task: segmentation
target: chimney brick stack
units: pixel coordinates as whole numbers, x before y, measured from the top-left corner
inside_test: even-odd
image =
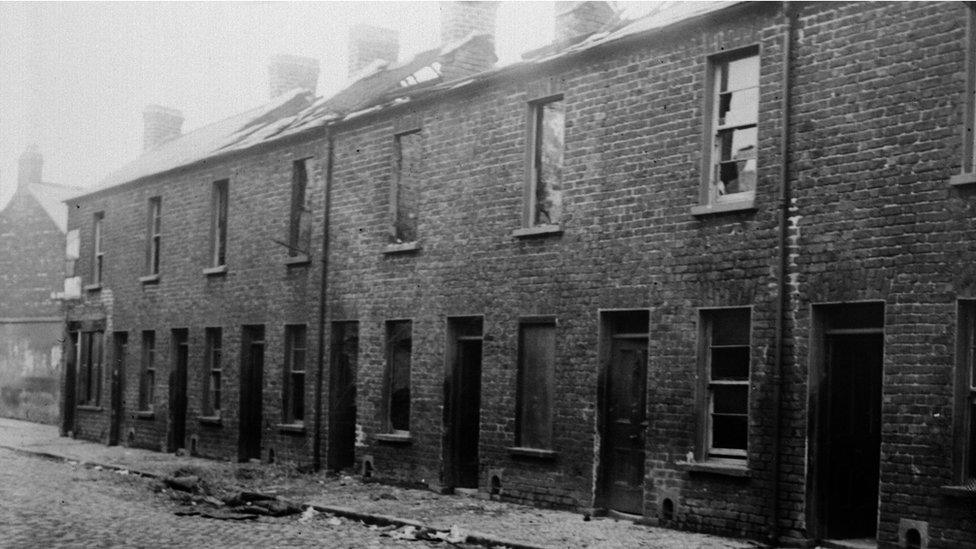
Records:
[[[270,98],[272,99],[298,88],[310,91],[313,95],[316,91],[320,69],[319,60],[312,58],[281,54],[272,57],[269,62],[269,78]]]
[[[182,132],[182,125],[184,121],[182,113],[178,110],[158,105],[147,105],[143,111],[144,129],[144,151],[154,150],[163,144],[180,136]]]
[[[598,32],[618,21],[618,15],[608,2],[602,1],[576,1],[572,2],[557,2],[555,8],[555,42],[558,44],[570,42],[577,38]]]
[[[395,30],[363,24],[357,24],[350,28],[348,57],[349,65],[348,69],[350,77],[377,60],[382,60],[392,63],[397,61],[399,54],[399,33]]]
[[[19,167],[17,184],[19,188],[25,187],[28,185],[41,182],[43,165],[43,158],[36,144],[31,144],[25,150],[19,158],[18,167]]]
[[[495,37],[498,2],[490,1],[456,1],[441,4],[441,37],[443,45],[452,44],[474,35],[472,40],[448,53],[442,60],[442,78],[446,81],[455,80],[491,70],[497,61],[495,50]]]

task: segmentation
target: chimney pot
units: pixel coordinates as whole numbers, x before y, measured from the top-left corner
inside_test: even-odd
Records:
[[[601,31],[618,20],[618,15],[612,6],[606,1],[575,1],[571,2],[556,2],[555,11],[555,43],[566,43],[578,38]]]
[[[157,148],[163,144],[180,136],[182,132],[182,125],[184,121],[182,113],[178,110],[158,105],[147,105],[143,111],[144,129],[144,152]]]
[[[279,54],[272,57],[269,62],[269,72],[270,98],[273,99],[296,88],[308,90],[314,95],[316,90],[320,68],[318,59],[283,54]]]
[[[399,35],[398,31],[385,28],[362,24],[358,24],[351,27],[349,33],[349,47],[348,56],[350,77],[375,61],[382,60],[392,63],[397,61],[399,53]]]
[[[23,187],[30,184],[41,182],[43,163],[43,158],[36,144],[30,144],[25,150],[19,158],[18,187]]]

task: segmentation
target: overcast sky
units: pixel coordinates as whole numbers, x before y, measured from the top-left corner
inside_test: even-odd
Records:
[[[350,25],[367,23],[400,30],[401,59],[439,44],[439,5],[435,2],[335,2],[313,3],[272,2],[168,3],[0,3],[0,204],[4,204],[16,183],[18,158],[28,144],[37,143],[45,159],[44,180],[85,188],[141,153],[143,107],[153,102],[182,110],[185,132],[268,101],[267,61],[272,54],[286,53],[318,58],[322,66],[318,94],[337,90],[346,77],[346,45]],[[498,14],[497,53],[502,63],[517,60],[522,52],[548,43],[553,37],[553,4],[549,2],[502,2]],[[652,4],[624,2],[618,3],[629,15],[646,11]]]

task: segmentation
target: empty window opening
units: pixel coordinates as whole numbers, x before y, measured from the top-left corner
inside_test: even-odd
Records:
[[[303,423],[305,404],[306,343],[306,325],[290,325],[286,327],[285,342],[285,362],[284,399],[285,423]]]
[[[154,197],[149,200],[149,204],[147,254],[147,275],[159,275],[161,242],[161,197]]]
[[[311,244],[311,226],[312,216],[307,197],[310,159],[301,159],[293,162],[292,175],[291,202],[288,241],[288,255],[293,257],[302,255],[309,256]]]
[[[412,322],[408,320],[388,321],[386,325],[387,345],[387,368],[386,379],[388,399],[387,404],[387,426],[389,431],[410,431],[410,385],[412,342]]]
[[[519,335],[517,415],[518,437],[517,446],[546,449],[552,448],[553,389],[555,365],[555,319],[527,320],[520,323]]]
[[[211,252],[211,266],[216,267],[226,265],[227,227],[228,199],[228,180],[221,180],[213,183],[212,194]]]
[[[712,63],[712,79],[711,160],[710,180],[708,202],[721,201],[723,197],[747,198],[754,195],[756,180],[758,134],[759,80],[760,66],[758,52],[753,48],[743,54],[715,59]]]
[[[562,196],[565,135],[565,104],[561,97],[530,104],[530,120],[531,166],[528,199],[528,226],[547,225],[558,225],[561,221],[563,206]]]
[[[418,237],[418,213],[420,198],[420,191],[419,182],[422,166],[422,133],[418,130],[413,132],[399,134],[395,136],[396,155],[395,160],[395,179],[392,198],[393,206],[393,231],[391,236],[394,243],[415,242]]]

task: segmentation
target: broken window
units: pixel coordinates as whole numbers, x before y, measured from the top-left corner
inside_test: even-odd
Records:
[[[420,197],[419,181],[422,167],[422,135],[420,130],[395,135],[395,177],[393,193],[394,216],[392,233],[391,237],[394,243],[415,242],[418,237],[418,212]]]
[[[81,332],[81,366],[79,370],[78,388],[79,396],[79,404],[90,406],[100,406],[102,375],[102,338],[103,332],[97,331]]]
[[[154,197],[149,200],[149,211],[147,253],[147,275],[159,275],[161,236],[161,197]]]
[[[724,197],[739,199],[755,196],[758,135],[757,129],[759,97],[759,55],[751,49],[748,54],[714,60],[712,67],[713,91],[712,115],[711,176],[708,195],[710,202],[722,201]]]
[[[291,200],[288,242],[288,253],[289,257],[308,256],[310,252],[311,240],[311,212],[307,200],[307,195],[309,159],[300,159],[293,163],[292,177]]]
[[[155,397],[155,383],[156,379],[155,360],[155,331],[142,331],[142,340],[141,373],[139,383],[139,396],[138,409],[141,411],[152,411]]]
[[[746,308],[736,308],[703,311],[701,320],[703,347],[701,351],[704,359],[706,390],[704,417],[704,458],[730,458],[745,459],[747,450],[750,361],[750,310]]]
[[[204,384],[202,414],[210,417],[219,416],[222,404],[222,329],[218,327],[205,329],[205,372],[203,380]]]
[[[408,320],[388,321],[386,325],[387,355],[387,362],[386,385],[388,397],[387,416],[387,424],[390,431],[410,431],[410,379],[412,344],[412,322]]]
[[[104,263],[104,253],[102,245],[104,212],[99,212],[94,214],[93,229],[93,253],[92,276],[92,285],[98,285],[102,284]]]
[[[956,374],[956,421],[955,425],[956,443],[956,479],[960,484],[965,485],[976,482],[976,300],[959,301],[959,350]]]
[[[290,325],[286,327],[285,340],[285,373],[283,403],[283,407],[285,418],[285,423],[298,423],[304,421],[305,399],[306,343],[306,325]]]
[[[227,225],[228,199],[228,180],[221,180],[213,183],[212,196],[211,252],[212,250],[211,263],[212,268],[226,265]]]
[[[521,321],[519,335],[518,376],[518,413],[517,417],[518,433],[518,446],[531,448],[548,449],[552,447],[552,421],[553,409],[552,396],[555,356],[555,320],[545,320]]]
[[[565,103],[560,97],[530,104],[531,125],[530,130],[531,156],[531,169],[528,198],[528,226],[549,225],[559,225],[562,213],[562,187],[565,135]]]

